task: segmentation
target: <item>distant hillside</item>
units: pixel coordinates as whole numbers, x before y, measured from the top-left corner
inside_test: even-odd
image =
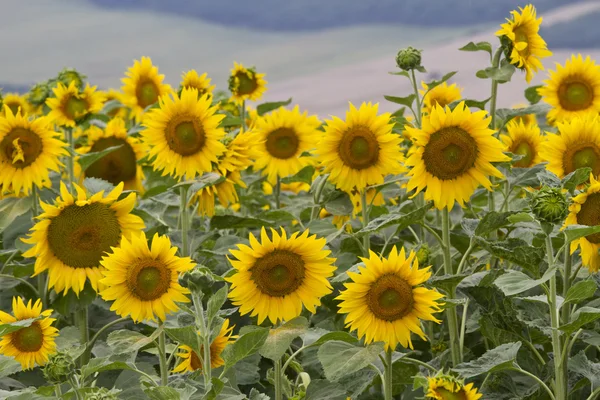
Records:
[[[363,24],[406,24],[436,26],[462,26],[502,20],[509,16],[510,11],[529,2],[521,0],[352,0],[304,0],[294,1],[272,0],[167,0],[87,0],[100,7],[164,12],[186,16],[224,25],[261,30],[288,31],[300,31],[315,30]],[[540,13],[557,7],[581,2],[585,0],[531,0]]]
[[[590,48],[596,48],[600,47],[600,25],[598,22],[600,19],[600,12],[593,12],[586,15],[565,22],[557,23],[547,28],[541,27],[540,33],[547,42],[550,49],[567,48],[575,48],[579,49]]]

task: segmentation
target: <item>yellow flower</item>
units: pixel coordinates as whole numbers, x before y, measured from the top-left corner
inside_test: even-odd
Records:
[[[489,127],[490,119],[484,110],[472,113],[462,102],[453,109],[436,106],[429,115],[423,117],[421,129],[406,127],[414,141],[416,148],[406,161],[406,165],[413,168],[407,173],[411,177],[407,185],[409,191],[416,189],[417,194],[425,189],[425,200],[433,200],[438,209],[448,208],[450,210],[457,201],[463,207],[480,184],[492,191],[492,185],[488,177],[490,175],[500,178],[504,176],[490,163],[511,160],[502,153],[504,147],[500,141],[493,136],[494,132]]]
[[[199,76],[195,70],[190,70],[182,75],[182,80],[180,84],[181,89],[188,89],[193,88],[197,89],[199,97],[207,93],[211,95],[216,86],[214,85],[210,85],[211,79],[207,77],[207,72]]]
[[[537,118],[535,114],[527,114],[523,115],[514,117],[511,121],[519,122],[523,122],[524,125],[535,124],[537,124]],[[514,105],[512,108],[516,110],[528,107],[528,105],[520,103],[521,104]]]
[[[462,97],[462,89],[455,84],[449,85],[445,82],[428,91],[429,87],[425,82],[421,82],[423,90],[420,90],[420,94],[424,96],[423,101],[423,113],[430,113],[436,104],[443,107],[461,99]]]
[[[328,257],[330,251],[325,249],[326,242],[324,238],[317,239],[315,235],[309,236],[308,230],[301,234],[297,232],[288,237],[283,227],[280,235],[272,229],[272,240],[267,235],[266,230],[262,227],[260,243],[251,232],[249,239],[250,246],[239,244],[237,250],[229,250],[236,260],[229,260],[236,271],[227,281],[232,283],[229,297],[242,315],[250,313],[252,317],[257,316],[259,325],[267,318],[274,324],[281,320],[288,321],[300,315],[303,306],[312,313],[316,313],[316,307],[321,304],[320,298],[332,292],[332,287],[328,281],[336,268],[333,264],[334,259]]]
[[[53,318],[49,318],[53,310],[48,310],[42,311],[42,303],[39,298],[32,307],[32,299],[26,305],[20,297],[13,297],[12,303],[13,315],[0,310],[0,324],[6,324],[28,319],[33,318],[38,319],[29,326],[4,335],[0,337],[0,354],[7,356],[12,357],[21,364],[22,369],[32,369],[36,364],[41,366],[47,363],[50,355],[56,353],[55,337],[58,336],[58,330],[51,324],[56,320]]]
[[[229,78],[229,88],[232,94],[232,100],[239,104],[246,100],[251,100],[255,101],[261,98],[265,91],[267,82],[264,78],[265,74],[257,73],[254,68],[246,68],[241,64],[234,62],[234,67]]]
[[[511,12],[513,18],[507,19],[507,23],[501,24],[501,29],[496,32],[496,35],[501,37],[502,44],[507,47],[507,57],[511,63],[517,67],[526,71],[526,80],[529,84],[533,76],[533,73],[544,69],[540,59],[548,57],[553,54],[547,48],[547,44],[538,33],[542,18],[537,19],[535,7],[530,4],[523,8],[519,8],[520,12],[516,11]]]
[[[6,106],[11,110],[13,115],[15,115],[20,111],[22,115],[29,114],[31,108],[29,104],[26,99],[26,96],[19,95],[18,93],[7,93],[3,95],[3,99],[0,103]],[[1,117],[7,114],[0,112]]]
[[[300,192],[304,192],[308,193],[310,189],[310,185],[304,182],[291,182],[289,183],[281,183],[280,188],[281,192],[290,192],[295,194],[299,194]],[[274,186],[265,180],[262,184],[263,193],[266,195],[272,195],[274,190]]]
[[[178,283],[179,274],[194,269],[194,262],[188,257],[179,258],[175,255],[177,248],[172,246],[168,237],[155,234],[149,248],[145,233],[141,233],[132,236],[130,241],[123,237],[120,248],[112,247],[113,252],[102,259],[101,264],[105,268],[102,272],[104,277],[100,282],[107,287],[99,293],[105,301],[114,301],[110,309],[123,317],[130,316],[135,322],[151,320],[156,321],[156,316],[163,322],[166,318],[166,313],[176,312],[179,308],[174,302],[187,302],[191,301],[185,296],[191,292]]]
[[[50,109],[48,117],[58,125],[70,127],[75,127],[78,121],[89,114],[99,112],[102,108],[105,100],[104,95],[100,92],[96,91],[96,86],[90,87],[88,83],[81,93],[73,80],[68,87],[59,82],[56,87],[52,89],[55,97],[51,97],[46,100],[46,104]]]
[[[473,387],[473,382],[466,385],[463,382],[448,376],[428,377],[428,389],[426,395],[427,398],[432,398],[438,400],[479,400],[483,395],[477,391],[477,389]]]
[[[117,201],[123,190],[123,183],[119,185],[105,197],[103,190],[89,197],[81,187],[74,185],[77,193],[75,198],[61,180],[60,187],[61,197],[57,198],[54,205],[41,202],[43,212],[38,218],[39,220],[31,230],[30,237],[22,241],[35,245],[22,255],[26,257],[36,257],[33,277],[48,269],[48,287],[65,293],[71,288],[78,296],[88,278],[93,289],[97,292],[103,288],[99,282],[102,276],[100,262],[104,254],[120,243],[122,236],[129,237],[145,227],[141,217],[130,214],[135,205],[136,195],[132,193],[122,200]]]
[[[584,60],[580,54],[572,55],[570,60],[567,60],[564,67],[557,63],[557,71],[549,71],[550,78],[544,81],[545,85],[538,89],[538,93],[543,97],[544,101],[553,107],[548,113],[547,117],[550,122],[567,120],[587,113],[597,115],[600,111],[600,68],[588,55]]]
[[[525,124],[521,121],[510,121],[507,125],[507,134],[502,135],[500,138],[506,147],[508,151],[514,154],[524,156],[521,159],[513,164],[515,167],[524,168],[528,168],[541,162],[540,149],[543,139],[538,126],[534,124]]]
[[[125,119],[129,118],[130,111],[125,105],[125,95],[121,92],[114,89],[109,89],[109,91],[105,92],[106,102],[117,100],[122,106],[118,106],[110,110],[110,111],[106,114],[112,118],[119,117]]]

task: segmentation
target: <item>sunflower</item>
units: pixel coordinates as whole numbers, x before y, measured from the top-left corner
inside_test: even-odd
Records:
[[[1,336],[0,343],[0,354],[7,356],[12,357],[21,364],[22,370],[30,369],[34,367],[36,363],[40,366],[46,364],[50,355],[56,353],[56,349],[55,338],[58,334],[58,329],[51,325],[56,319],[48,317],[52,314],[52,310],[48,310],[42,311],[42,303],[39,298],[32,307],[32,299],[26,305],[20,297],[13,297],[12,303],[13,315],[0,310],[0,324],[7,324],[32,318],[37,319],[31,325]]]
[[[0,193],[12,191],[19,195],[22,190],[25,195],[29,195],[34,184],[39,188],[45,187],[49,179],[49,170],[58,172],[61,165],[59,157],[69,154],[65,151],[66,144],[55,137],[56,133],[51,128],[49,119],[42,117],[30,120],[25,114],[14,114],[9,107],[4,106],[5,117],[0,117],[0,170]]]
[[[300,192],[304,192],[308,193],[310,189],[310,184],[303,182],[291,182],[289,183],[281,183],[280,188],[281,192],[290,192],[295,194],[299,194]],[[265,180],[262,184],[262,190],[265,195],[272,195],[274,191],[274,186],[270,183]]]
[[[181,96],[164,96],[159,99],[160,108],[153,109],[147,113],[144,122],[145,129],[142,133],[143,139],[150,149],[149,157],[156,157],[153,163],[154,170],[163,170],[163,176],[169,174],[177,178],[185,176],[189,179],[193,179],[197,174],[212,171],[211,162],[217,162],[219,156],[225,152],[226,148],[219,140],[223,138],[225,131],[218,126],[225,115],[216,114],[217,106],[211,106],[211,100],[207,94],[199,98],[196,88],[182,90]]]
[[[553,107],[548,113],[547,118],[551,121],[559,121],[569,119],[589,113],[597,115],[600,111],[600,68],[588,55],[584,60],[579,53],[577,56],[572,55],[570,60],[567,60],[564,67],[558,63],[556,72],[549,70],[549,79],[544,81],[545,85],[538,89],[538,93],[543,97],[544,101]]]
[[[30,110],[30,106],[26,99],[26,97],[18,94],[19,93],[8,93],[4,95],[3,101],[0,104],[8,106],[12,112],[13,115],[15,115],[20,111],[22,115],[28,114]],[[1,116],[6,114],[0,113],[0,117]]]
[[[317,152],[318,158],[324,167],[323,173],[330,173],[329,180],[342,190],[349,192],[355,188],[360,191],[369,185],[382,184],[385,176],[391,174],[398,174],[404,171],[403,165],[404,157],[401,151],[400,144],[402,140],[400,136],[392,133],[393,124],[389,113],[377,115],[379,104],[363,103],[358,110],[350,102],[350,109],[346,114],[345,121],[335,117],[331,120],[326,121],[325,133],[318,145]]]
[[[376,206],[385,205],[385,200],[382,192],[378,191],[374,188],[370,188],[372,189],[367,190],[366,197],[367,202],[369,205]],[[361,194],[358,190],[354,189],[349,193],[350,199],[353,205],[353,216],[354,216],[362,212]]]
[[[88,141],[88,146],[80,148],[79,151],[82,155],[91,152],[98,152],[114,146],[122,146],[122,147],[104,156],[100,159],[89,166],[82,177],[90,177],[102,179],[116,185],[124,181],[124,190],[136,190],[143,193],[142,182],[144,178],[141,166],[136,162],[144,157],[147,151],[146,146],[138,140],[128,135],[124,120],[117,117],[108,122],[104,130],[100,129],[89,132],[87,137]]]
[[[230,260],[235,270],[235,274],[225,279],[232,284],[229,296],[233,304],[238,307],[241,315],[251,313],[251,317],[258,316],[259,325],[267,318],[275,325],[280,319],[288,321],[300,315],[303,306],[312,313],[316,313],[316,306],[320,305],[320,298],[332,292],[332,287],[327,279],[332,276],[336,268],[333,264],[335,260],[328,257],[330,251],[325,249],[326,242],[324,238],[317,239],[315,235],[309,236],[308,229],[301,234],[297,232],[288,237],[283,227],[280,235],[272,228],[272,240],[268,237],[263,226],[260,243],[253,234],[249,236],[250,246],[239,244],[237,250],[229,250],[237,260]]]
[[[535,114],[524,114],[526,115],[522,115],[514,117],[511,121],[522,122],[526,125],[533,124],[537,124],[537,118]],[[512,108],[516,110],[528,107],[528,105],[520,103],[513,106]]]
[[[123,317],[130,316],[136,322],[150,320],[156,321],[156,316],[164,322],[167,313],[175,312],[179,309],[175,302],[190,302],[186,295],[190,293],[188,289],[181,286],[178,281],[179,274],[194,269],[194,264],[190,257],[179,257],[175,255],[177,248],[172,246],[168,237],[155,234],[149,248],[145,233],[140,234],[131,236],[131,241],[124,237],[121,242],[120,248],[112,247],[113,253],[103,257],[101,264],[106,269],[102,271],[104,278],[100,281],[107,287],[99,293],[105,301],[114,301],[110,309]]]
[[[56,87],[52,89],[55,97],[51,97],[46,100],[46,104],[51,110],[48,116],[51,119],[58,125],[70,127],[75,127],[78,121],[87,115],[101,110],[105,99],[104,95],[100,92],[96,91],[96,86],[90,87],[88,83],[81,93],[73,80],[68,87],[59,82]]]
[[[252,131],[248,132],[242,132],[238,134],[232,139],[227,142],[226,149],[218,163],[218,170],[223,174],[228,171],[241,171],[246,169],[253,165],[254,161],[261,156],[261,153],[256,146],[260,143],[260,138]]]
[[[473,382],[465,385],[462,381],[450,376],[444,375],[432,377],[427,377],[428,387],[426,397],[438,400],[454,400],[458,399],[463,400],[479,400],[483,395],[477,391],[477,389],[473,387]]]
[[[439,301],[443,296],[436,291],[419,286],[431,276],[430,267],[419,269],[418,261],[413,251],[406,257],[404,247],[398,252],[395,245],[387,258],[381,258],[370,250],[370,258],[361,258],[365,266],[358,266],[359,273],[347,272],[353,282],[344,284],[346,288],[336,299],[342,301],[339,306],[339,313],[347,314],[345,322],[351,331],[356,330],[359,338],[365,337],[366,344],[376,341],[383,341],[388,349],[394,350],[398,343],[412,349],[411,332],[415,333],[425,340],[425,335],[421,329],[419,320],[439,322],[432,314],[441,311]]]
[[[505,46],[507,59],[514,65],[519,68],[526,71],[526,82],[530,82],[535,71],[545,70],[540,60],[553,55],[547,48],[547,44],[539,34],[539,30],[542,18],[537,19],[535,7],[530,4],[523,8],[519,7],[520,13],[517,11],[511,11],[512,19],[507,19],[507,23],[501,24],[501,29],[496,32],[496,35],[500,37],[503,45]]]
[[[112,118],[119,117],[125,119],[127,119],[129,115],[129,109],[125,105],[125,97],[123,93],[114,89],[109,89],[108,92],[104,92],[105,96],[106,102],[113,101],[118,101],[121,105],[114,107],[106,114]]]
[[[236,336],[232,336],[234,326],[229,326],[229,320],[225,319],[218,335],[213,341],[210,346],[211,369],[214,369],[224,365],[224,361],[221,355],[224,349],[231,343],[235,341]],[[178,347],[181,351],[176,355],[182,359],[181,363],[173,370],[174,373],[183,372],[190,372],[202,369],[202,364],[200,358],[189,346],[183,345]],[[203,346],[199,349],[203,352]]]
[[[205,94],[211,95],[216,86],[211,84],[211,79],[207,77],[207,72],[199,76],[195,70],[190,70],[182,75],[182,80],[180,84],[180,89],[188,89],[193,88],[197,89],[199,97]]]
[[[124,94],[124,103],[131,108],[132,112],[135,117],[136,122],[140,122],[145,109],[158,101],[160,97],[169,94],[172,90],[170,85],[162,83],[164,79],[164,75],[160,74],[157,67],[152,65],[152,60],[148,57],[142,57],[140,61],[135,60],[134,65],[129,68],[126,73],[126,77],[122,79],[123,85],[122,90]]]
[[[425,189],[425,199],[434,201],[437,209],[452,209],[456,200],[463,207],[480,183],[488,190],[492,190],[492,184],[489,179],[488,174],[502,179],[503,175],[490,163],[511,160],[502,153],[504,145],[493,136],[494,131],[489,129],[490,117],[486,117],[486,111],[481,110],[473,113],[462,102],[452,110],[436,106],[429,115],[423,117],[422,128],[405,127],[413,138],[416,149],[406,160],[406,165],[413,168],[407,173],[411,177],[407,185],[409,191],[416,189],[417,194]]]
[[[436,104],[443,107],[461,99],[462,97],[462,89],[455,84],[449,86],[446,81],[430,90],[428,86],[425,82],[421,82],[423,90],[420,90],[420,94],[424,96],[423,101],[423,113],[430,113]]]
[[[509,152],[524,157],[513,164],[515,167],[524,168],[528,168],[541,162],[540,149],[543,139],[538,126],[534,124],[525,124],[521,121],[510,121],[507,125],[507,134],[501,136],[500,138]]]
[[[122,236],[129,237],[145,227],[141,218],[130,213],[134,207],[136,199],[135,193],[130,193],[125,199],[117,201],[123,190],[122,182],[105,197],[103,190],[89,197],[83,189],[74,183],[77,194],[75,198],[61,180],[60,187],[61,197],[57,198],[54,205],[41,202],[43,213],[37,218],[41,220],[35,224],[29,238],[22,241],[35,245],[22,255],[26,257],[36,257],[33,277],[48,269],[48,287],[65,293],[71,288],[78,296],[88,278],[92,287],[97,293],[102,287],[98,282],[102,278],[100,262],[104,254],[119,244]]]
[[[232,94],[232,99],[236,104],[241,104],[246,100],[250,100],[255,101],[261,98],[265,91],[267,82],[264,78],[265,74],[261,73],[257,73],[254,67],[246,68],[241,64],[234,62],[234,67],[228,80],[229,88]]]

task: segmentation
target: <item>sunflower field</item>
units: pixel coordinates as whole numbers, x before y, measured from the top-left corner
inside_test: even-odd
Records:
[[[472,78],[491,88],[487,99],[465,99],[450,70],[440,79],[424,83],[421,51],[411,47],[398,51],[394,76],[411,81],[413,92],[384,97],[400,108],[392,114],[379,112],[377,103],[349,104],[346,115],[321,120],[289,101],[261,103],[268,84],[261,70],[234,63],[226,90],[217,90],[205,73],[185,72],[177,89],[168,85],[148,56],[135,61],[126,71],[121,90],[100,91],[79,72],[68,68],[24,94],[3,93],[0,119],[0,399],[302,400],[435,399],[439,400],[518,399],[538,400],[593,399],[600,398],[600,129],[600,65],[578,53],[546,72],[542,61],[552,54],[540,34],[535,7],[528,5],[512,12],[496,33],[497,43],[470,42],[459,50],[489,53],[489,62]],[[497,95],[507,81],[548,73],[543,85],[527,88],[522,105],[511,109],[497,107]]]

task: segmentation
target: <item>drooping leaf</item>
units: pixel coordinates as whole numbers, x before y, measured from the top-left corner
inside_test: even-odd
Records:
[[[357,232],[356,235],[360,237],[370,233],[378,231],[383,228],[393,225],[398,225],[398,230],[403,229],[412,224],[419,223],[421,222],[427,213],[433,206],[433,202],[429,202],[424,206],[405,214],[396,214],[392,213],[381,216],[374,219],[367,224],[367,226]]]
[[[92,152],[80,155],[78,161],[81,168],[82,172],[86,170],[93,164],[107,155],[121,148],[124,145],[119,145],[115,146],[112,146],[100,151],[96,152]]]
[[[8,226],[14,222],[16,218],[30,210],[32,206],[32,197],[6,197],[0,201],[0,232],[5,230]]]
[[[514,118],[518,116],[522,116],[530,114],[542,114],[546,113],[550,108],[550,106],[544,103],[540,103],[530,106],[521,108],[513,109],[503,108],[497,110],[497,117],[501,120],[504,125]]]
[[[448,293],[457,287],[460,283],[463,280],[471,274],[461,274],[459,275],[448,275],[434,276],[428,280],[428,284],[434,287],[439,288],[443,290]]]
[[[269,112],[288,105],[292,103],[292,98],[290,97],[289,99],[285,101],[271,102],[263,103],[258,105],[257,108],[257,112],[259,116],[263,116],[265,114]]]
[[[31,318],[20,320],[10,323],[0,324],[0,337],[6,335],[10,333],[15,332],[29,326],[40,318]]]
[[[576,188],[581,184],[585,183],[589,178],[592,169],[588,167],[583,167],[576,170],[572,172],[563,178],[561,182],[562,184],[562,188],[567,190],[573,194]]]
[[[312,179],[314,175],[315,169],[314,167],[309,165],[303,168],[299,171],[295,175],[281,179],[281,183],[288,183],[299,182],[306,183],[310,185],[312,183]]]
[[[340,216],[351,215],[354,208],[351,200],[349,195],[345,192],[340,191],[336,191],[337,196],[332,197],[328,198],[325,204],[325,209],[331,214],[335,216]]]
[[[538,286],[547,281],[556,273],[556,267],[548,269],[540,279],[532,279],[522,272],[514,270],[510,270],[496,279],[494,283],[506,296],[510,296],[521,293]]]
[[[542,96],[538,93],[538,89],[544,86],[542,85],[535,85],[537,86],[532,86],[527,88],[524,92],[525,98],[533,105],[539,103],[539,102],[542,98]]]
[[[492,54],[492,47],[490,43],[485,41],[480,41],[482,42],[473,43],[475,42],[470,42],[466,45],[458,49],[461,51],[475,52],[476,51],[483,51],[487,52],[490,56],[491,58]]]
[[[398,97],[394,96],[384,95],[384,98],[389,101],[394,103],[403,105],[408,107],[412,107],[412,105],[416,97],[414,93],[405,97]]]
[[[427,91],[429,91],[447,81],[457,73],[457,71],[454,71],[447,73],[439,80],[434,80],[432,81],[427,83],[428,88]]]
[[[334,382],[344,376],[360,370],[364,368],[377,359],[384,349],[384,344],[380,342],[373,343],[365,347],[358,347],[346,342],[334,340],[335,341],[329,341],[321,345],[318,351],[318,357],[323,367],[325,375],[327,379]]]
[[[475,237],[478,244],[494,256],[503,259],[521,266],[536,274],[545,257],[545,251],[541,248],[535,247],[528,245],[523,239],[512,238],[502,241],[488,241],[479,237]]]
[[[566,237],[566,242],[570,242],[592,234],[600,233],[600,225],[596,226],[576,225],[568,225],[563,231]]]
[[[492,373],[512,368],[516,366],[516,360],[517,354],[521,346],[521,342],[514,342],[501,345],[488,351],[479,358],[470,362],[462,363],[452,369],[463,377],[467,379],[486,373]]]
[[[584,351],[580,351],[579,353],[574,356],[569,357],[568,364],[569,370],[574,372],[583,376],[589,380],[592,387],[596,388],[600,386],[600,363],[595,363],[589,360],[586,355]]]
[[[578,282],[574,285],[569,288],[567,295],[565,299],[565,303],[572,303],[576,304],[588,298],[592,297],[595,293],[597,288],[597,284],[592,280],[586,280]]]
[[[497,212],[493,211],[488,213],[482,218],[475,231],[475,235],[482,237],[503,227],[511,224],[509,218],[518,212]]]
[[[178,391],[173,388],[165,386],[160,386],[156,387],[150,387],[144,390],[144,391],[150,400],[180,400],[180,395]]]
[[[224,128],[226,127],[241,126],[243,120],[239,117],[227,115],[220,123],[219,126]]]
[[[304,317],[300,316],[293,319],[276,328],[270,330],[268,337],[260,350],[261,355],[274,361],[279,360],[287,350],[294,339],[305,333],[308,327],[308,320]]]
[[[477,71],[476,76],[481,79],[490,79],[498,81],[500,83],[505,83],[510,81],[512,76],[515,71],[515,67],[511,64],[505,64],[497,68],[490,67]]]
[[[114,354],[121,354],[136,351],[153,342],[158,336],[160,332],[159,330],[155,330],[151,336],[146,336],[139,332],[124,329],[111,332],[108,336],[107,341],[108,346],[109,346]]]
[[[342,341],[353,344],[358,342],[358,339],[354,336],[346,332],[342,331],[338,331],[330,332],[317,328],[310,328],[306,333],[302,335],[303,343],[306,346],[317,347],[329,341],[335,340],[338,341]]]

